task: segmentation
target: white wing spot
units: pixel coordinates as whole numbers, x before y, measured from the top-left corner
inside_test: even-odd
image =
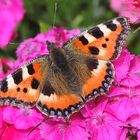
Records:
[[[23,70],[22,74],[24,74],[22,76],[24,81],[26,79],[31,75],[28,74],[28,70],[26,66],[22,68],[22,72]]]
[[[43,103],[47,101],[48,102],[53,102],[57,101],[57,97],[56,94],[51,94],[51,96],[46,96],[42,94],[41,94],[39,98],[39,100]]]
[[[13,88],[16,86],[17,86],[14,82],[14,80],[11,74],[7,76],[8,89]]]
[[[115,18],[113,21],[114,24],[119,25],[120,24]]]
[[[96,76],[94,75],[98,76],[99,76],[99,75],[102,70],[102,68],[103,70],[106,65],[107,61],[99,60],[98,59],[99,63],[99,64],[96,70],[95,68],[92,72],[93,75]]]
[[[88,41],[90,43],[94,41],[95,39],[95,37],[94,37],[88,33],[87,32],[84,36]]]
[[[107,27],[107,26],[103,24],[99,24],[98,26],[100,29],[104,34],[104,36],[105,36],[109,35],[112,31],[108,28]]]

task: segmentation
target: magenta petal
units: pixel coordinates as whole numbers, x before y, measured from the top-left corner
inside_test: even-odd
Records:
[[[86,131],[85,128],[83,128],[77,125],[72,125],[72,126],[67,128],[65,132],[64,138],[62,139],[66,140],[64,139],[69,140],[73,140],[71,139],[78,140],[84,140],[82,139],[87,140],[88,140],[89,135]]]
[[[67,41],[71,38],[75,36],[76,35],[80,34],[80,30],[78,29],[71,30],[67,30],[62,27],[59,27],[55,28],[53,30],[49,30],[46,34],[46,36],[47,40],[54,43],[59,46],[61,46]]]
[[[45,40],[41,42],[37,42],[36,40],[32,39],[28,39],[24,41],[19,45],[19,46],[16,52],[18,58],[16,62],[16,67],[17,67],[25,63],[26,62],[30,61],[36,57],[46,54],[48,54],[48,51],[46,45]]]
[[[140,128],[140,115],[137,114],[135,115],[130,116],[126,122],[125,122],[123,126],[120,127],[122,127],[122,131],[120,135],[120,138],[118,139],[124,140],[122,139],[127,140],[125,139],[130,140],[130,137],[133,137],[135,139],[139,139],[140,134],[139,136],[139,134],[140,130],[139,132]]]
[[[8,106],[6,107],[4,107],[3,114],[3,120],[8,123],[11,124],[13,124],[15,119],[17,119],[14,117],[16,116],[12,114],[16,114],[15,113],[17,110],[17,108],[12,107]]]
[[[71,123],[69,124],[66,122],[62,121],[58,121],[48,120],[47,122],[40,126],[41,132],[40,132],[43,138],[45,137],[46,139],[53,140],[55,139],[62,140],[66,139],[71,140],[71,139],[78,140],[83,140],[83,139],[87,140],[89,136],[89,135],[85,128],[86,124],[86,121],[80,117],[76,115],[76,116],[72,118]]]
[[[122,53],[121,53],[120,57],[113,62],[115,69],[115,82],[119,83],[122,79],[126,78],[129,70],[130,64],[134,57],[134,56],[129,53],[127,49],[123,49]]]
[[[22,0],[12,0],[8,1],[10,0],[4,1],[6,0],[1,0],[0,3],[0,27],[3,27],[1,28],[0,29],[0,33],[1,31],[0,38],[0,48],[4,48],[11,40],[16,28],[16,27],[22,19],[24,15],[25,11],[24,10],[24,2],[23,4]]]
[[[140,22],[139,20],[140,18],[140,5],[139,7],[140,1],[138,0],[121,0],[117,1],[113,0],[110,0],[111,5],[110,3],[112,9],[120,15],[118,16],[125,16],[130,18],[131,23]]]
[[[118,118],[123,121],[125,121],[129,116],[138,112],[135,107],[131,99],[127,98],[122,96],[122,98],[120,95],[120,99],[119,99],[115,102],[113,102],[109,103],[106,110],[111,113],[113,114]]]
[[[43,120],[43,117],[41,113],[36,112],[36,110],[32,109],[20,109],[12,107],[5,107],[3,113],[3,118],[7,123],[12,124],[18,129],[27,129],[35,126]]]
[[[103,96],[103,97],[96,99],[97,101],[92,100],[85,104],[85,105],[81,110],[82,115],[87,118],[93,116],[94,112],[98,112],[99,114],[103,112],[108,102],[108,98],[107,98]]]
[[[3,126],[3,107],[1,107],[0,110],[0,128],[4,127]]]
[[[22,130],[17,130],[15,127],[11,126],[4,126],[6,127],[5,130],[4,134],[2,136],[2,140],[20,140],[18,139],[23,140],[28,140],[28,135],[27,137],[28,131]]]
[[[115,88],[113,92],[116,92],[116,96],[112,96],[110,102],[107,104],[106,111],[109,112],[114,115],[119,119],[123,121],[126,121],[128,117],[134,114],[139,113],[140,109],[139,110],[140,102],[140,92],[139,88],[137,89],[133,89],[129,88],[131,89],[119,88]],[[118,92],[118,97],[117,95]]]
[[[99,115],[94,116],[89,119],[87,119],[87,128],[91,134],[92,136],[92,140],[118,140],[119,135],[121,131],[121,127],[120,127],[122,124],[122,122],[115,118],[115,117],[108,113],[103,113]],[[96,112],[95,113],[96,115]]]
[[[122,86],[123,85],[128,87],[132,87],[140,85],[140,56],[135,56],[133,60],[131,62],[130,69],[128,74],[126,78],[125,78],[120,82]]]
[[[125,137],[127,137],[127,133],[128,133],[127,129],[122,129],[121,134],[120,132],[119,139],[117,140],[130,140]]]
[[[127,120],[125,124],[128,125],[126,124],[130,124],[134,127],[138,127],[136,128],[140,129],[140,115],[138,114],[130,116],[128,120]]]

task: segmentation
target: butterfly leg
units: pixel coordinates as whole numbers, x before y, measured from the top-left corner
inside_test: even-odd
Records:
[[[49,119],[49,116],[48,116],[43,119],[43,120],[30,130],[27,136],[28,136],[37,128],[43,123]]]

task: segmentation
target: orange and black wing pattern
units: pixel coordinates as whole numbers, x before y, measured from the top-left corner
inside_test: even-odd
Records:
[[[46,82],[41,93],[39,98],[37,102],[37,108],[44,114],[49,116],[50,117],[54,117],[54,116],[67,118],[73,113],[78,111],[84,104],[81,98],[75,94],[68,93],[64,94],[60,94],[55,92],[54,88],[52,86],[49,81],[46,81]]]
[[[36,59],[24,66],[19,69],[15,72],[6,77],[5,79],[0,82],[0,105],[9,105],[21,107],[31,107],[36,106],[42,113],[51,117],[62,117],[67,118],[73,113],[78,111],[85,103],[87,101],[96,97],[101,94],[106,93],[113,81],[114,77],[114,69],[113,65],[111,61],[118,57],[121,51],[123,45],[130,30],[128,18],[124,17],[119,17],[99,25],[82,33],[82,34],[66,43],[62,49],[64,53],[70,60],[66,59],[68,63],[68,69],[66,70],[72,71],[74,76],[77,77],[78,84],[73,80],[75,84],[74,86],[75,88],[76,84],[80,87],[80,93],[74,92],[69,92],[72,85],[68,84],[72,77],[68,76],[70,78],[64,78],[64,74],[66,77],[69,71],[62,72],[63,67],[61,71],[56,64],[54,70],[54,62],[49,60],[47,55],[41,57]],[[66,93],[57,92],[62,90],[57,88],[59,87],[62,88],[64,84]],[[58,76],[56,69],[59,69],[60,72]],[[49,58],[52,58],[51,54]]]
[[[47,56],[45,56],[41,58],[41,57],[34,60],[26,65],[23,66],[13,73],[9,75],[3,80],[0,83],[0,105],[8,105],[20,107],[31,107],[35,105],[38,98],[39,98],[40,94],[41,86],[43,82],[44,82],[42,77],[44,76],[44,70],[46,67],[46,61]]]
[[[81,52],[84,54],[86,54],[93,55],[95,58],[105,60],[112,60],[119,56],[120,53],[123,45],[125,44],[127,36],[130,30],[129,19],[125,17],[119,17],[114,19],[98,25],[82,33],[79,37],[72,39],[73,40],[69,43],[65,43],[68,45],[64,46],[65,49],[73,49]]]
[[[113,64],[109,61],[94,59],[88,59],[86,63],[87,66],[91,73],[91,76],[87,79],[83,85],[82,89],[83,91],[84,97],[86,101],[90,100],[97,97],[98,96],[103,94],[107,92],[110,86],[111,86],[114,79],[114,68]]]

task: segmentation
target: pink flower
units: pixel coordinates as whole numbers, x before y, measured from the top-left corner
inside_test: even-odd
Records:
[[[77,29],[73,30],[67,30],[62,27],[57,27],[53,29],[48,31],[49,32],[42,33],[37,35],[36,37],[28,39],[21,43],[18,48],[16,52],[18,58],[16,62],[16,67],[17,67],[28,61],[29,61],[35,58],[36,57],[46,54],[48,54],[47,46],[46,45],[46,41],[49,41],[54,43],[60,47],[62,47],[62,46],[66,41],[74,36],[79,34],[80,32],[81,31]]]
[[[20,22],[23,18],[25,11],[23,8],[23,4],[22,0],[1,0],[0,3],[0,27],[3,27],[1,28],[0,29],[0,48],[4,48],[9,42],[10,41],[11,41],[13,35],[14,35],[17,24],[21,23]]]
[[[139,86],[140,84],[140,74],[139,76],[140,70],[140,56],[135,56],[133,60],[132,60],[129,68],[129,72],[127,73],[127,77],[126,77],[123,79],[122,80],[120,83],[122,85],[129,87]]]
[[[115,1],[117,0],[111,0],[110,3],[111,7],[115,12],[119,13],[119,16],[124,16],[129,17],[131,22],[133,23],[137,22],[137,23],[139,22],[140,24],[140,0],[121,0]]]
[[[17,129],[26,129],[34,127],[43,120],[43,116],[41,115],[42,114],[35,111],[37,110],[33,109],[26,109],[20,108],[22,109],[11,107],[5,107],[3,111],[3,120],[9,124],[15,125],[13,126]]]
[[[121,134],[120,133],[120,138],[118,139],[123,140],[130,140],[130,138],[137,139],[139,140],[140,138],[140,120],[139,122],[140,115],[133,115],[129,118],[128,119],[124,124],[125,125],[121,126],[123,128]]]
[[[26,130],[19,130],[17,129],[13,126],[5,124],[4,128],[1,130],[0,131],[1,132],[0,139],[3,140],[20,140],[18,139],[23,140],[28,140],[28,135],[27,137],[28,131]]]
[[[94,140],[118,140],[119,136],[120,132],[121,134],[121,130],[120,126],[123,125],[121,121],[113,115],[105,111],[106,106],[107,104],[107,100],[103,100],[105,99],[102,100],[97,104],[96,105],[92,110],[86,110],[90,112],[90,116],[86,119],[87,123],[87,125],[86,127],[89,132],[91,135],[91,139]]]
[[[132,87],[140,85],[140,77],[138,73],[140,72],[140,66],[139,68],[140,62],[140,56],[135,56],[131,54],[129,54],[131,53],[127,51],[129,50],[123,49],[121,56],[116,60],[113,62],[115,69],[115,80],[114,82],[122,86],[129,87],[129,88]]]
[[[86,130],[85,125],[86,127],[86,122],[82,117],[82,116],[78,114],[79,115],[74,115],[72,119],[70,120],[70,124],[67,122],[62,121],[58,120],[54,121],[55,120],[49,120],[45,123],[40,126],[40,132],[42,137],[46,139],[44,140],[73,140],[71,139],[76,140],[88,140],[89,135],[87,131]]]
[[[140,87],[134,88],[127,88],[115,87],[112,91],[111,93],[110,91],[110,102],[107,104],[106,111],[112,114],[122,121],[126,121],[131,115],[138,114],[140,113]]]
[[[46,54],[48,54],[47,45],[46,47],[46,42],[45,38],[42,42],[35,41],[37,40],[30,38],[32,39],[28,39],[22,42],[19,46],[16,52],[18,58],[17,59],[15,63],[15,68],[20,66],[26,63],[39,56]]]

